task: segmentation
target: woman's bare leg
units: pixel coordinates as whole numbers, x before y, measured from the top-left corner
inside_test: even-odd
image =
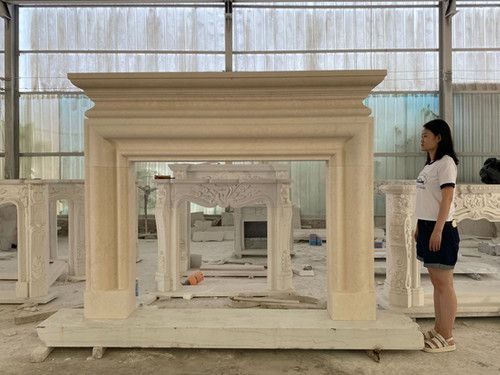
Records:
[[[453,327],[457,309],[457,301],[453,283],[453,270],[447,270],[435,268],[429,268],[428,270],[434,286],[434,295],[436,318],[436,331],[442,335],[446,339],[447,339],[453,336]]]

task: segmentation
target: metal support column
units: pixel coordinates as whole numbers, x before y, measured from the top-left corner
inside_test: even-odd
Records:
[[[5,179],[19,179],[19,78],[19,42],[18,38],[19,34],[19,22],[18,24],[19,9],[17,5],[8,5],[10,18],[5,18]]]
[[[233,55],[233,24],[232,20],[233,10],[233,4],[232,0],[225,0],[225,71],[229,72],[233,71],[232,63]]]
[[[446,121],[452,128],[453,124],[453,101],[452,78],[452,16],[456,13],[455,8],[456,7],[455,0],[444,0],[439,2],[439,109],[440,117]]]

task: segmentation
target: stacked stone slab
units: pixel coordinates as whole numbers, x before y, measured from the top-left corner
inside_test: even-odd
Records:
[[[497,245],[485,243],[483,242],[484,243],[480,243],[478,247],[478,250],[483,253],[494,256],[500,256],[500,244],[495,244]]]

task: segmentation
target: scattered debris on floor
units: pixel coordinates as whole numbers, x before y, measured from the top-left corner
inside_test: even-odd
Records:
[[[105,347],[95,346],[97,347],[93,347],[92,352],[92,358],[95,359],[102,359],[104,354],[106,350],[106,348]]]
[[[267,270],[262,271],[256,270],[208,270],[203,272],[206,277],[244,277],[248,278],[261,277],[267,277]]]
[[[73,276],[69,275],[63,280],[65,281],[74,283],[83,282],[87,279],[86,278],[85,276]]]
[[[41,321],[46,319],[57,312],[59,310],[51,310],[47,311],[19,312],[14,318],[14,323],[17,325],[29,323],[34,322]]]
[[[159,298],[156,294],[150,293],[145,293],[147,294],[140,295],[139,299],[138,297],[139,305],[140,306],[145,306],[150,305],[159,299]]]
[[[379,349],[375,349],[373,350],[367,350],[366,353],[368,356],[370,358],[376,362],[378,363],[380,362],[380,358],[381,350]]]
[[[323,242],[321,237],[314,233],[311,233],[309,236],[309,245],[314,246],[322,246],[322,244]]]
[[[204,271],[209,270],[229,270],[252,271],[264,271],[267,267],[263,265],[239,264],[222,264],[218,265],[212,264],[204,264],[199,268]]]
[[[230,298],[230,307],[239,308],[253,308],[255,307],[273,309],[326,309],[326,304],[313,297],[303,296],[290,293],[278,294],[274,294],[266,296],[260,295],[254,295],[246,293],[242,293]]]
[[[209,261],[205,262],[206,265],[214,265],[233,264],[238,264],[251,265],[255,263],[251,260],[247,259],[226,258],[224,259]]]
[[[477,273],[469,273],[471,274],[466,274],[468,277],[474,280],[481,280],[481,275]]]
[[[31,352],[30,362],[35,363],[40,363],[44,361],[49,355],[52,351],[54,347],[38,346]]]
[[[251,278],[258,277],[266,277],[267,275],[266,265],[242,264],[226,263],[216,262],[219,264],[207,263],[200,265],[200,270],[202,270],[205,277],[247,277]],[[189,285],[188,283],[183,285]]]
[[[16,335],[17,335],[17,331],[13,330],[7,330],[2,332],[4,336],[8,337],[12,337]]]
[[[314,272],[312,266],[309,264],[305,264],[307,265],[304,265],[300,268],[293,268],[293,273],[299,276],[314,276]]]
[[[461,256],[468,257],[481,258],[481,255],[477,254],[471,254],[463,253],[465,254],[461,254]]]
[[[199,271],[198,271],[191,274],[187,277],[187,279],[182,282],[182,285],[197,285],[201,283],[204,279],[205,276],[203,272]]]

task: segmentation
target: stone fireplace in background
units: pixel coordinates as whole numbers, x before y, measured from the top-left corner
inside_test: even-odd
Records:
[[[259,209],[263,211],[268,239],[268,247],[263,251],[267,256],[267,282],[269,291],[290,291],[292,287],[292,271],[290,257],[292,242],[292,206],[290,198],[290,184],[288,166],[265,164],[171,164],[170,167],[176,179],[156,180],[157,190],[156,218],[158,238],[158,269],[156,276],[158,290],[164,292],[177,290],[181,287],[180,280],[181,273],[188,268],[190,253],[190,239],[189,230],[191,221],[189,201],[207,207],[232,207],[237,212]],[[235,251],[243,241],[242,222],[235,220],[236,231],[234,242]]]

